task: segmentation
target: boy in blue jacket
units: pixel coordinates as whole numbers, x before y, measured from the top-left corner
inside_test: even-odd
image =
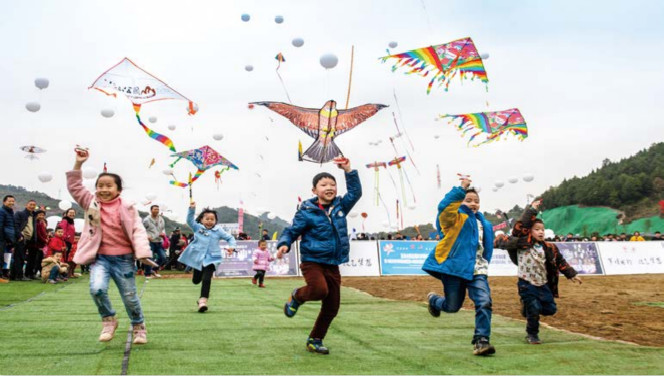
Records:
[[[349,159],[341,158],[334,161],[345,173],[347,193],[344,197],[337,196],[337,186],[334,176],[325,172],[317,174],[313,179],[312,192],[316,197],[303,202],[295,215],[292,226],[284,230],[277,245],[278,249],[277,258],[282,258],[284,253],[289,252],[291,244],[300,237],[301,270],[306,282],[306,286],[295,289],[284,307],[284,313],[289,318],[295,315],[299,306],[308,301],[322,300],[321,310],[305,346],[308,351],[326,355],[330,352],[323,344],[323,340],[332,321],[339,311],[341,278],[338,265],[348,262],[349,244],[346,216],[361,197],[362,193],[360,180],[357,170],[351,170]]]
[[[438,232],[445,234],[425,261],[422,269],[443,282],[444,297],[433,293],[428,293],[428,309],[432,316],[439,317],[441,312],[454,313],[461,309],[467,291],[475,306],[475,329],[472,341],[474,355],[492,355],[496,349],[489,343],[491,326],[492,302],[487,278],[488,268],[493,253],[493,227],[479,211],[480,204],[478,192],[469,187],[471,181],[464,177],[461,181],[461,186],[453,187],[438,205],[438,215],[436,222]]]

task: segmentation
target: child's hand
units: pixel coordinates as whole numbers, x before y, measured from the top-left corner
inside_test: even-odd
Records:
[[[255,264],[258,264],[258,259],[256,259],[252,262]]]
[[[196,205],[195,201],[191,201],[189,207],[191,208],[195,208],[196,206]]]
[[[469,188],[471,182],[473,181],[468,178],[465,177],[460,179],[461,181],[461,185],[464,190]]]
[[[351,170],[350,162],[348,158],[342,157],[338,157],[333,160],[333,164],[334,162],[339,168],[344,170],[346,172],[350,172]]]
[[[288,253],[290,248],[285,245],[284,245],[280,247],[279,248],[276,255],[277,259],[282,259],[284,254]]]
[[[228,248],[226,251],[228,256],[231,256],[232,254],[235,250],[232,248]]]
[[[77,146],[75,149],[76,155],[76,162],[81,164],[85,162],[89,157],[89,151],[86,149]]]
[[[573,283],[577,283],[582,284],[582,280],[577,276],[574,276],[574,277],[570,279]]]
[[[531,207],[536,210],[539,210],[539,206],[541,205],[542,201],[541,197],[540,199],[537,199],[531,203]]]

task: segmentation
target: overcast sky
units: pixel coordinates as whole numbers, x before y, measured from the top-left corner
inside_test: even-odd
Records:
[[[374,172],[363,165],[396,157],[387,137],[396,134],[391,112],[397,110],[393,92],[397,95],[403,122],[415,149],[410,151],[420,173],[409,162],[404,165],[418,203],[414,204],[406,181],[408,209],[404,208],[404,226],[433,222],[438,201],[456,181],[456,172],[467,173],[481,188],[481,209],[490,211],[525,203],[527,193],[537,194],[573,175],[581,176],[600,166],[603,159],[619,160],[661,140],[664,76],[664,3],[657,1],[376,1],[341,0],[337,1],[2,1],[0,15],[0,79],[0,107],[3,135],[1,183],[19,185],[70,201],[63,174],[73,166],[73,149],[77,143],[91,148],[90,168],[100,171],[104,162],[123,177],[127,188],[122,197],[141,202],[152,192],[176,220],[183,220],[189,200],[187,191],[170,185],[162,172],[172,160],[168,149],[147,137],[136,121],[127,98],[112,99],[87,87],[102,73],[126,56],[201,106],[197,115],[187,117],[184,100],[145,104],[141,112],[144,122],[152,115],[159,120],[150,127],[171,137],[179,151],[210,145],[241,169],[224,173],[218,191],[211,169],[193,186],[198,206],[238,206],[241,198],[249,212],[268,210],[290,221],[299,196],[309,199],[313,174],[330,170],[343,182],[342,173],[332,165],[303,164],[296,159],[298,139],[305,148],[313,141],[282,117],[262,107],[248,110],[248,101],[288,101],[276,73],[275,54],[282,52],[286,60],[279,69],[294,105],[317,108],[332,98],[343,108],[346,100],[351,47],[356,46],[350,107],[374,102],[391,106],[335,141],[361,175],[364,195],[354,211],[367,213],[366,230],[381,230],[388,218],[384,207],[374,205]],[[480,52],[491,54],[485,63],[489,79],[488,93],[480,82],[453,80],[448,92],[436,88],[426,95],[427,79],[390,70],[392,64],[379,62],[392,40],[399,43],[393,54],[469,36],[473,38]],[[506,109],[519,107],[529,127],[529,136],[523,143],[509,136],[506,140],[470,149],[452,124],[433,120],[439,115]],[[397,191],[387,171],[381,170],[379,188],[389,210],[392,224],[396,223],[395,200],[402,197],[397,169],[391,169]],[[320,55],[331,52],[340,58],[337,67],[327,71],[318,64]],[[31,162],[18,147],[33,144],[49,150]],[[196,168],[182,160],[174,170],[181,180]],[[507,184],[507,179],[530,173],[536,177],[532,183]],[[35,77],[48,77],[51,87],[40,92],[33,84]],[[55,175],[50,183],[40,183],[36,176],[44,170]],[[24,108],[27,102],[40,101],[41,111],[32,114]],[[490,190],[496,180],[506,181],[506,187],[495,193]],[[436,187],[436,165],[440,166],[443,189]],[[114,109],[115,117],[102,118],[101,109]],[[296,49],[290,41],[300,36],[305,45]],[[405,155],[406,145],[397,139],[398,155]],[[361,218],[349,219],[352,227],[361,228]],[[222,141],[212,140],[215,132],[225,135]],[[250,22],[241,22],[243,12],[251,15]],[[284,16],[283,24],[273,22],[276,15]],[[243,70],[248,63],[254,66],[253,73]],[[383,139],[379,147],[368,144]],[[147,169],[153,157],[157,165]]]

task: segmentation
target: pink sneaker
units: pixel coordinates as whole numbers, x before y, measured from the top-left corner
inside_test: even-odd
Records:
[[[115,331],[118,326],[118,322],[115,317],[106,317],[102,319],[102,331],[100,335],[98,340],[101,342],[107,342],[113,339]]]
[[[136,345],[142,344],[146,344],[147,342],[147,332],[145,324],[135,324],[137,325],[133,325],[133,341],[132,343]]]
[[[199,313],[203,313],[207,311],[208,309],[207,303],[208,299],[206,298],[200,298],[198,301],[198,311]]]

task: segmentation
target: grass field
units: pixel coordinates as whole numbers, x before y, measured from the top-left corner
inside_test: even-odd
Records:
[[[292,320],[285,318],[282,312],[283,302],[291,290],[303,282],[299,279],[267,279],[267,289],[258,289],[245,279],[214,280],[212,288],[209,311],[203,315],[194,311],[199,288],[186,279],[151,280],[144,286],[144,279],[139,277],[139,289],[145,287],[142,301],[146,318],[149,344],[131,348],[128,366],[128,374],[664,374],[664,349],[601,341],[544,328],[540,335],[545,344],[537,346],[524,344],[524,322],[493,316],[492,343],[497,347],[497,355],[486,358],[473,357],[470,343],[474,322],[472,312],[464,311],[435,319],[429,316],[424,304],[378,299],[353,289],[343,288],[341,313],[332,325],[325,342],[332,352],[328,357],[305,352],[304,343],[318,311],[319,303],[306,303]],[[88,292],[87,278],[82,278],[64,285],[45,285],[38,282],[0,284],[0,337],[3,345],[0,354],[1,374],[121,374],[129,324],[115,287],[110,291],[121,325],[111,343],[97,343],[101,322]]]

